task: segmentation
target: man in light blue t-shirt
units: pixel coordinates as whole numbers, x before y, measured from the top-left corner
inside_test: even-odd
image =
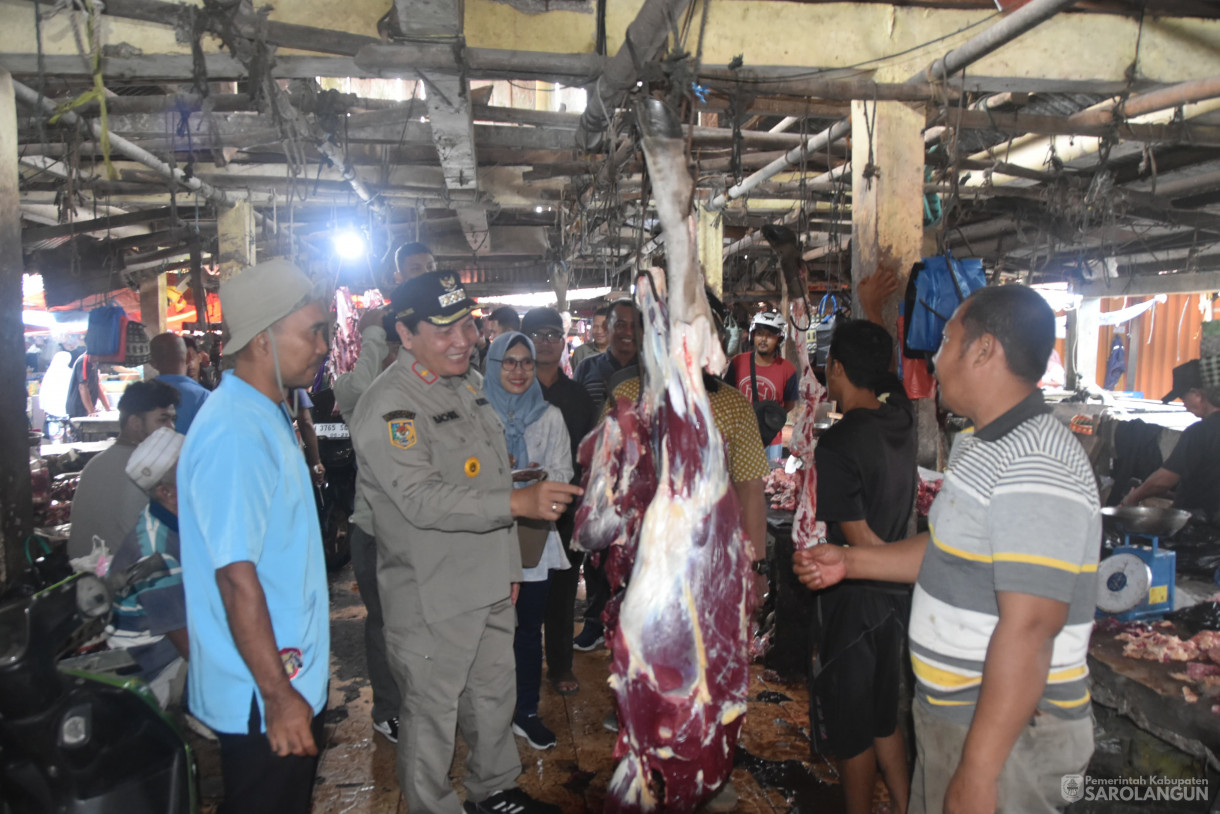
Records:
[[[156,380],[166,383],[178,390],[181,397],[177,410],[175,429],[179,434],[186,434],[197,413],[209,395],[209,391],[187,375],[188,354],[186,344],[182,337],[169,332],[157,335],[150,342],[151,365],[160,373]]]
[[[284,402],[287,388],[309,386],[328,352],[329,312],[314,298],[311,281],[291,262],[277,258],[245,270],[221,285],[220,297],[230,338],[223,349],[234,365],[198,413],[184,445],[178,466],[179,526],[190,645],[189,690],[191,712],[218,734],[225,794],[222,812],[309,812],[329,676],[329,608],[324,557],[311,480]]]

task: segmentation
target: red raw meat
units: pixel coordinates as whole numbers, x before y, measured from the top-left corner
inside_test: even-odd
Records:
[[[779,257],[784,280],[790,296],[790,323],[797,331],[801,376],[799,386],[799,405],[791,440],[791,453],[800,460],[801,466],[795,473],[797,484],[792,540],[794,549],[801,550],[825,542],[826,524],[816,520],[817,477],[815,465],[815,452],[817,441],[816,416],[818,404],[826,400],[826,390],[817,379],[810,360],[803,334],[811,324],[811,315],[807,300],[808,288],[807,268],[801,256],[798,238],[787,227],[763,226],[763,234]]]
[[[764,484],[765,493],[771,496],[771,504],[772,508],[788,511],[794,511],[796,507],[796,496],[800,483],[798,477],[794,474],[789,474],[782,468],[775,468],[767,477]]]
[[[612,644],[617,626],[617,611],[622,599],[620,590],[626,583],[633,566],[643,517],[656,492],[656,468],[652,451],[652,433],[649,423],[642,414],[643,404],[620,398],[599,426],[582,441],[578,453],[584,474],[585,496],[575,518],[573,546],[595,554],[604,565],[612,596],[602,616],[608,647]]]
[[[620,729],[605,808],[607,812],[691,812],[728,778],[746,706],[752,597],[749,548],[741,527],[740,508],[729,480],[724,445],[715,424],[702,378],[703,368],[722,369],[724,359],[715,334],[695,254],[694,223],[689,211],[694,182],[687,169],[685,145],[676,117],[657,99],[641,104],[638,118],[666,246],[669,286],[655,269],[656,296],[646,276],[636,282],[645,321],[642,361],[643,414],[649,416],[658,444],[656,494],[644,514],[634,568],[621,605],[618,631],[612,642],[611,686],[617,697]],[[669,317],[660,299],[669,287]]]
[[[1187,665],[1187,675],[1191,680],[1195,680],[1211,676],[1220,676],[1220,665],[1205,663],[1207,662],[1189,662]]]
[[[1156,630],[1134,629],[1117,635],[1116,639],[1127,642],[1122,653],[1125,657],[1155,661],[1163,663],[1174,661],[1189,661],[1198,657],[1199,652],[1196,644],[1190,640],[1183,641],[1176,635],[1162,633]]]
[[[920,478],[917,489],[916,508],[919,515],[925,517],[929,514],[931,506],[940,490],[943,484],[943,479],[936,479],[929,481]]]
[[[815,464],[815,453],[817,438],[815,425],[817,405],[826,400],[826,391],[816,377],[802,341],[799,355],[801,362],[800,401],[792,435],[791,452],[801,460],[801,466],[796,473],[799,483],[792,534],[794,550],[802,550],[825,542],[826,524],[816,519],[817,476]],[[804,297],[792,301],[792,323],[798,326],[809,325],[809,310]]]
[[[359,318],[347,287],[341,287],[336,290],[334,306],[335,310],[336,328],[331,342],[330,367],[335,376],[348,372],[354,367],[359,354],[362,339],[358,330]]]

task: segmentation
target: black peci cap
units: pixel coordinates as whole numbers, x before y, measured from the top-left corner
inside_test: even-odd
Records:
[[[416,319],[442,326],[451,324],[470,314],[476,305],[466,294],[457,273],[448,271],[439,271],[425,274],[407,281],[398,286],[391,295],[391,308],[395,319]]]

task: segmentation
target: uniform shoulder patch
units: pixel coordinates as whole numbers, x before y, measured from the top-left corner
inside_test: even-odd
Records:
[[[409,449],[416,444],[417,438],[414,419],[399,418],[387,421],[390,444],[395,447],[402,449]]]
[[[438,379],[437,375],[422,365],[418,362],[414,362],[412,365],[412,371],[422,380],[428,384],[432,384]]]
[[[414,419],[416,415],[415,412],[407,410],[395,410],[387,413],[383,414],[383,420],[390,421],[397,419]]]

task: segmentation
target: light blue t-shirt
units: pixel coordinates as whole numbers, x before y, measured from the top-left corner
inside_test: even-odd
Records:
[[[318,714],[325,706],[329,673],[329,615],[326,573],[318,517],[309,473],[286,410],[229,371],[200,410],[183,447],[177,468],[181,554],[190,640],[189,691],[191,712],[218,733],[247,734],[252,698],[257,698],[265,732],[265,707],[254,680],[234,642],[216,580],[216,570],[239,561],[253,562],[264,593],[277,645],[294,686]]]
[[[177,415],[175,426],[177,432],[185,435],[198,412],[210,394],[208,390],[187,376],[170,374],[157,376],[157,380],[168,384],[180,392],[181,399],[177,409]]]

